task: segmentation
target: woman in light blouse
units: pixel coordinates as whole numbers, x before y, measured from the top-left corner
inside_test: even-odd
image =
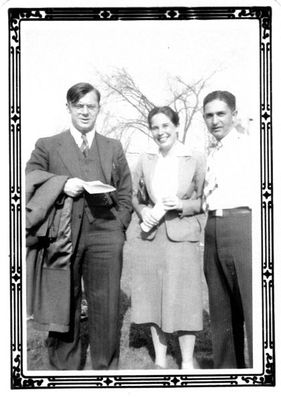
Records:
[[[203,157],[198,154],[193,154],[182,144],[178,140],[178,132],[179,120],[178,114],[169,107],[156,107],[148,114],[148,122],[153,138],[159,149],[157,154],[147,153],[141,155],[133,175],[133,206],[140,219],[140,226],[141,234],[140,249],[141,259],[134,262],[132,281],[132,323],[147,323],[151,325],[151,331],[155,354],[155,368],[167,368],[166,356],[167,348],[166,333],[174,333],[178,335],[182,359],[181,369],[190,369],[194,367],[193,358],[195,339],[195,332],[202,329],[202,283],[199,247],[201,227],[198,215],[201,209],[201,201],[205,170]]]

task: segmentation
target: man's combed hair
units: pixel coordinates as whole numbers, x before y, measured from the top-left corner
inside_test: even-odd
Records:
[[[155,115],[159,114],[163,114],[167,116],[174,125],[177,126],[179,125],[179,117],[177,112],[176,112],[168,106],[165,106],[161,107],[156,107],[151,110],[148,115],[148,124],[150,129],[151,129],[151,125],[152,119]]]
[[[94,91],[97,97],[98,101],[99,104],[101,96],[100,93],[95,87],[88,83],[83,82],[73,85],[67,92],[67,97],[66,95],[67,102],[73,104],[77,103],[80,99],[88,93],[92,91]]]
[[[223,91],[217,90],[219,91],[214,91],[210,93],[204,98],[203,103],[203,109],[205,109],[206,104],[214,100],[220,100],[225,102],[232,111],[235,111],[236,109],[236,100],[235,96],[231,93],[227,91]]]

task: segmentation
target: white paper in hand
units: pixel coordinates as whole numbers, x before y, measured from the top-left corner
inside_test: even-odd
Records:
[[[116,190],[113,186],[106,184],[102,183],[102,182],[98,180],[96,181],[88,182],[84,182],[84,184],[83,186],[86,191],[91,194],[108,193]]]

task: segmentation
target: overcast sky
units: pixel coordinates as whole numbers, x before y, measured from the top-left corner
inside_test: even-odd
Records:
[[[208,76],[216,70],[215,74],[210,80],[203,94],[216,89],[230,90],[236,95],[240,116],[246,120],[249,116],[258,122],[259,110],[259,29],[257,20],[173,21],[63,21],[29,21],[21,21],[21,72],[22,94],[22,131],[24,159],[28,157],[37,138],[54,134],[68,125],[68,115],[65,108],[65,93],[72,84],[82,81],[98,82],[95,71],[107,72],[117,67],[125,67],[146,95],[156,104],[165,104],[167,96],[167,75],[180,75],[186,82],[191,83]]]

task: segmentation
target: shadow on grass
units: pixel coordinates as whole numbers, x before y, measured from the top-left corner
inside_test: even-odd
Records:
[[[130,323],[130,297],[123,291],[121,291],[120,302],[120,318],[119,323],[122,328],[120,334],[120,369],[153,369],[154,353],[149,324],[139,325]],[[44,369],[48,369],[48,359],[47,350],[45,344],[46,332],[39,332],[32,329],[32,323],[29,321],[28,348],[28,369],[40,370]],[[211,341],[209,321],[209,315],[205,310],[203,315],[204,329],[196,334],[195,357],[199,368],[204,369],[209,369],[213,368]],[[167,334],[168,344],[168,363],[170,369],[178,368],[181,364],[181,357],[177,334]],[[82,360],[81,367],[87,362],[88,368],[85,369],[91,369],[89,360],[87,359],[89,343],[88,330],[88,321],[86,317],[81,322]]]
[[[197,333],[196,332],[195,354],[195,358],[200,369],[209,369],[213,368],[212,351],[209,316],[207,312],[204,309],[203,316],[203,330]],[[150,330],[150,324],[136,324],[132,323],[130,327],[129,340],[129,346],[135,349],[146,348],[147,352],[153,361],[155,357],[153,346]],[[181,355],[177,333],[170,334],[167,334],[167,355],[170,355],[174,360],[177,366],[180,368],[181,362]]]

